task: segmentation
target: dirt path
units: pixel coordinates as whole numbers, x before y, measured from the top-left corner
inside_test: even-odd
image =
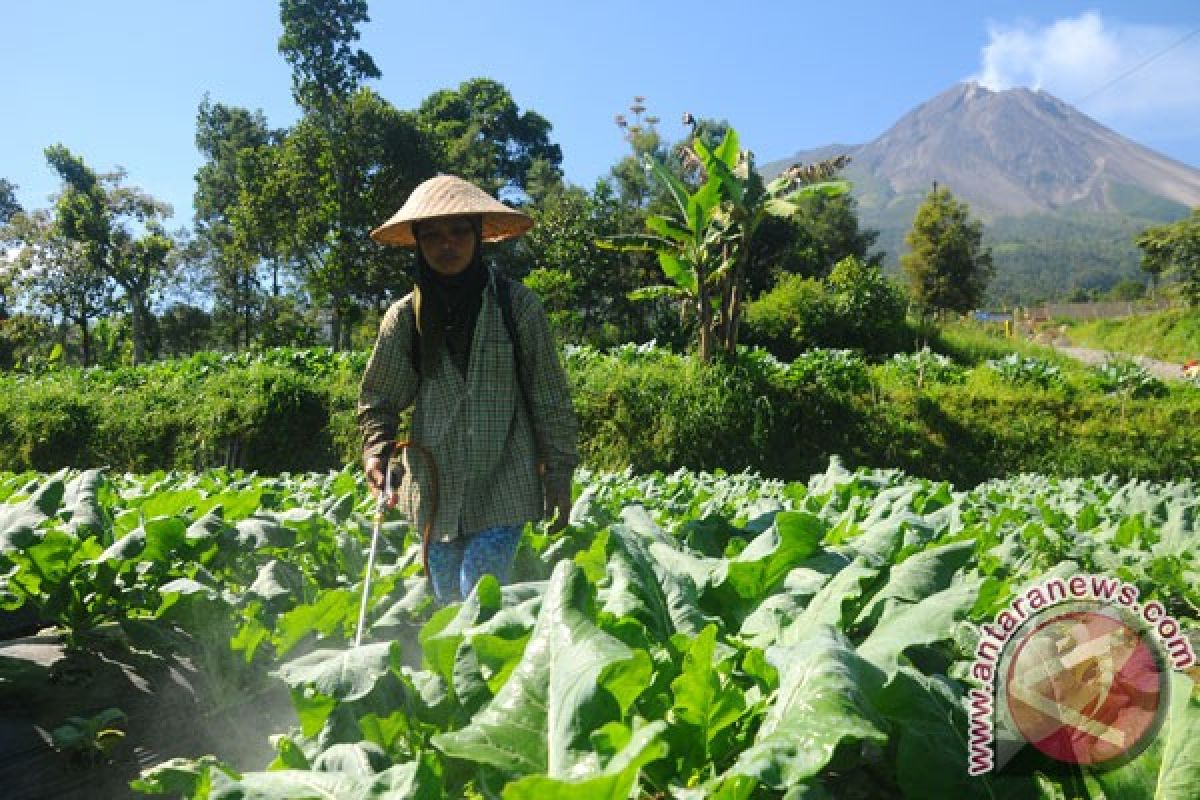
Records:
[[[1053,343],[1055,349],[1077,360],[1090,365],[1098,365],[1111,358],[1124,358],[1132,360],[1140,365],[1157,378],[1165,380],[1185,380],[1181,365],[1136,355],[1131,355],[1102,350],[1078,347],[1063,344]]]

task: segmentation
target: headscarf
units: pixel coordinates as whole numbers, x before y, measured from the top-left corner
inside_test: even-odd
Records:
[[[418,242],[416,258],[417,276],[413,294],[417,328],[420,338],[420,356],[422,365],[433,364],[439,350],[444,346],[456,367],[465,377],[475,327],[482,304],[483,292],[488,283],[489,275],[482,259],[482,218],[478,215],[469,215],[474,234],[474,251],[471,262],[461,273],[449,276],[439,273],[429,265]],[[414,223],[414,229],[419,227],[419,223]]]

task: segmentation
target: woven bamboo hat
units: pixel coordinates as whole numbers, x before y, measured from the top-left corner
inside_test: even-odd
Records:
[[[412,226],[413,222],[436,218],[479,214],[482,218],[482,240],[488,242],[496,242],[518,237],[531,228],[534,223],[530,217],[505,205],[464,179],[450,175],[439,175],[424,182],[415,189],[401,208],[388,221],[371,231],[370,238],[381,244],[412,247],[416,244]]]

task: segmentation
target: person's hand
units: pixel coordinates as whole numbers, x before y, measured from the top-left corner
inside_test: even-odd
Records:
[[[368,486],[373,496],[377,499],[385,484],[387,467],[387,459],[379,456],[364,456],[364,471]],[[397,500],[397,494],[394,489],[403,473],[403,467],[395,462],[392,466],[392,490],[388,492],[387,503],[388,508],[395,507]]]
[[[555,534],[563,530],[568,524],[572,505],[570,492],[569,488],[561,490],[546,489],[545,508],[545,518],[551,521],[549,532]]]

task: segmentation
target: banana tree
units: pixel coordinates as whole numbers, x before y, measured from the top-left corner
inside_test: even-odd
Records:
[[[754,236],[763,220],[769,216],[792,218],[801,212],[801,198],[818,194],[833,196],[847,192],[849,183],[832,179],[849,160],[844,156],[809,166],[794,165],[767,185],[754,168],[752,153],[740,149],[736,131],[729,127],[719,145],[711,149],[696,133],[689,114],[685,119],[693,125],[692,137],[680,148],[687,163],[696,170],[701,179],[694,190],[651,154],[645,157],[646,168],[663,184],[676,205],[676,213],[650,215],[646,220],[647,233],[604,237],[596,241],[599,247],[626,252],[654,252],[669,284],[645,287],[631,294],[634,298],[676,297],[697,314],[701,360],[709,362],[717,348],[732,354],[736,348],[745,280]]]

